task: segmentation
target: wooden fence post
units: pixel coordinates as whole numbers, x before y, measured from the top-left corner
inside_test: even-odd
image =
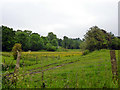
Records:
[[[120,50],[118,50],[118,88],[120,88]]]
[[[21,52],[17,51],[17,57],[16,66],[14,72],[15,74],[18,68],[19,70],[20,64]]]
[[[115,50],[111,50],[110,52],[111,60],[112,70],[113,78],[112,76],[113,80],[116,79],[117,81],[118,77],[117,78],[118,74],[117,65],[116,57]]]

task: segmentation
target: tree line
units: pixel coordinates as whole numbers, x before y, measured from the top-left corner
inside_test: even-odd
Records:
[[[11,51],[15,43],[20,43],[22,46],[22,50],[26,51],[30,50],[33,51],[44,50],[51,51],[55,51],[59,48],[72,49],[80,49],[92,51],[102,49],[115,49],[119,50],[120,48],[120,37],[113,36],[115,35],[110,32],[111,33],[109,33],[104,30],[99,28],[100,27],[94,26],[90,28],[89,29],[84,36],[85,37],[81,40],[80,38],[74,38],[76,39],[69,38],[66,36],[62,37],[64,38],[62,39],[57,38],[57,34],[56,36],[53,32],[49,32],[47,36],[41,36],[37,33],[32,33],[32,31],[28,30],[23,30],[25,31],[19,30],[16,31],[12,29],[14,28],[10,28],[6,26],[2,26],[1,25],[0,30],[2,30],[2,51]]]
[[[15,31],[15,30],[12,29],[14,28],[10,28],[6,26],[1,25],[3,26],[0,27],[2,31],[2,51],[11,51],[13,46],[14,46],[15,43],[20,43],[22,46],[22,50],[26,51],[30,50],[33,51],[44,50],[51,51],[55,51],[59,48],[61,47],[67,49],[80,49],[80,43],[83,41],[79,38],[75,38],[77,39],[68,38],[67,36],[64,36],[63,40],[56,37],[58,36],[56,35],[52,32],[49,32],[47,36],[41,36],[37,33],[32,33],[32,31],[28,30],[23,30],[25,31],[19,30]]]

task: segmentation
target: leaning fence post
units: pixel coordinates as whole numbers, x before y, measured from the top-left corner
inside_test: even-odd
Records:
[[[113,78],[112,76],[113,80],[116,79],[117,81],[118,72],[117,68],[117,64],[116,57],[115,50],[110,50],[111,62],[112,70]]]
[[[20,66],[20,64],[21,52],[17,51],[17,57],[16,66],[14,72],[15,74],[17,70]]]

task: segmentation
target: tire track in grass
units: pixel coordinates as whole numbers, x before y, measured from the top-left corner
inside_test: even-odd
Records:
[[[63,61],[62,61],[58,63],[53,63],[40,67],[39,67],[29,70],[26,71],[31,71],[39,69],[50,66],[56,64],[62,63],[70,60],[68,59]]]
[[[62,66],[74,63],[78,61],[81,61],[79,60],[76,61],[67,63],[55,66],[55,67],[50,68],[38,71],[36,71],[29,73],[24,74],[24,75],[31,74],[29,75],[39,73],[45,71],[51,70],[59,67],[63,67]]]
[[[29,70],[27,71],[32,71],[38,69],[45,67],[52,66],[50,65],[59,64],[57,63],[51,63],[53,64],[44,65],[46,66],[36,68],[34,69]]]
[[[45,71],[51,70],[56,68],[61,67],[65,65],[71,64],[77,62],[81,60],[75,60],[77,61],[72,61],[68,63],[60,64],[62,65],[57,65],[54,67],[42,70],[38,71],[36,71],[28,73],[22,75],[20,76],[24,76],[30,74],[30,75],[33,74],[39,73]],[[42,67],[36,68],[39,69],[45,67],[47,67],[54,64],[59,64],[57,63],[53,63]],[[10,73],[4,76],[9,76],[15,73],[13,72]],[[31,71],[35,70],[37,69],[33,69]],[[11,77],[7,78],[10,79],[11,79]],[[67,61],[66,59],[65,61]]]
[[[42,68],[50,66],[56,64],[60,64],[58,63],[53,63],[40,67],[34,69],[28,70],[26,71],[32,71]],[[8,76],[15,73],[13,72],[10,73],[4,76]],[[62,62],[68,61],[69,60],[66,60]],[[34,65],[34,64],[33,63],[33,65]]]
[[[45,67],[52,66],[50,65],[56,64],[60,64],[58,63],[54,63],[41,67],[39,67],[35,69],[30,70],[28,71],[32,71],[34,72],[27,73],[23,75],[31,74],[29,75],[39,73],[45,71],[51,70],[56,68],[61,67],[65,65],[71,64],[77,62],[81,60],[77,60],[75,61],[70,61],[70,62],[59,65],[57,65],[54,67],[49,68],[47,69],[36,71],[33,70],[35,70]],[[69,60],[64,60],[67,61]]]

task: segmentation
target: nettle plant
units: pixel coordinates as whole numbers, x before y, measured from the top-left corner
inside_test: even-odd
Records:
[[[20,53],[22,51],[21,46],[23,46],[19,43],[17,43],[13,46],[12,50],[14,59],[16,60],[17,58],[17,54],[18,50]]]

